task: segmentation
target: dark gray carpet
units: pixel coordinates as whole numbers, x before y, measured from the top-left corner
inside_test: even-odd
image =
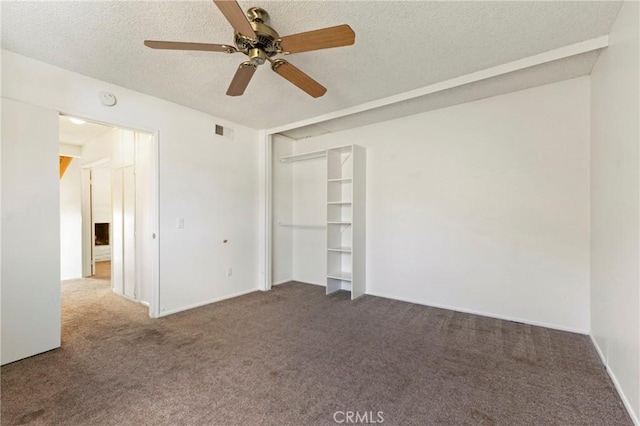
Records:
[[[78,280],[63,283],[63,348],[1,367],[1,424],[123,425],[127,424],[232,425],[334,424],[334,412],[358,411],[362,415],[381,412],[386,425],[492,425],[552,424],[565,425],[631,425],[630,421],[588,338],[574,334],[368,296],[350,302],[345,294],[325,296],[323,287],[294,283],[280,286],[267,293],[259,292],[156,320],[149,319],[145,308],[115,296],[103,280]]]

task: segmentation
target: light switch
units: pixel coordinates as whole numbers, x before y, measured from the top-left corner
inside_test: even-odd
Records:
[[[183,229],[184,227],[184,218],[177,218],[177,228],[179,229]]]

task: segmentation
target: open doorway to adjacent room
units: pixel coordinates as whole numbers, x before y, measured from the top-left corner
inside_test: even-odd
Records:
[[[95,286],[97,281],[118,295],[148,306],[152,306],[153,272],[155,251],[153,241],[156,237],[153,218],[156,213],[154,191],[157,186],[154,176],[155,151],[153,134],[88,121],[61,114],[59,118],[60,140],[60,201],[61,245],[61,277],[62,281],[71,279],[90,280]]]
[[[83,276],[88,276],[98,279],[111,280],[112,240],[111,236],[112,224],[112,188],[111,184],[112,174],[110,157],[105,158],[82,166],[83,208],[83,230],[91,239],[83,238],[83,256],[89,258],[90,264],[88,269],[83,270]]]

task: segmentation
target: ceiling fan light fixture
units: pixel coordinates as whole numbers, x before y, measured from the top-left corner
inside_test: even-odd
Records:
[[[257,48],[253,48],[249,50],[248,55],[250,59],[250,62],[256,65],[262,65],[266,61],[267,57],[265,53],[262,49]]]

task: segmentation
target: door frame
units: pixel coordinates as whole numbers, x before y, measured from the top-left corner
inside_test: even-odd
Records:
[[[68,115],[80,118],[95,123],[137,132],[151,134],[153,138],[151,145],[151,159],[150,163],[151,167],[151,223],[152,231],[151,254],[152,271],[151,272],[151,297],[149,303],[149,316],[157,319],[160,315],[159,309],[160,305],[160,238],[159,225],[160,221],[159,214],[159,192],[160,188],[159,177],[159,148],[160,134],[159,130],[146,128],[144,126],[134,125],[111,120],[107,121],[85,114],[77,112],[57,109],[59,115]],[[85,226],[83,222],[83,242],[82,255],[83,277],[85,273]],[[89,164],[96,166],[99,162],[105,163],[105,158]],[[84,219],[85,200],[83,199],[82,204],[82,211]],[[84,187],[82,193],[86,198]]]
[[[108,157],[83,165],[81,175],[82,182],[81,205],[82,229],[82,277],[89,277],[93,275],[95,271],[95,261],[93,253],[93,243],[95,236],[93,226],[93,202],[92,179],[91,170],[110,161],[110,157]]]
[[[259,152],[259,177],[260,181],[259,192],[260,217],[259,226],[259,274],[258,281],[259,289],[263,291],[268,291],[272,289],[272,228],[273,224],[272,217],[273,193],[272,182],[272,174],[273,134],[261,129],[258,137],[262,146]]]

